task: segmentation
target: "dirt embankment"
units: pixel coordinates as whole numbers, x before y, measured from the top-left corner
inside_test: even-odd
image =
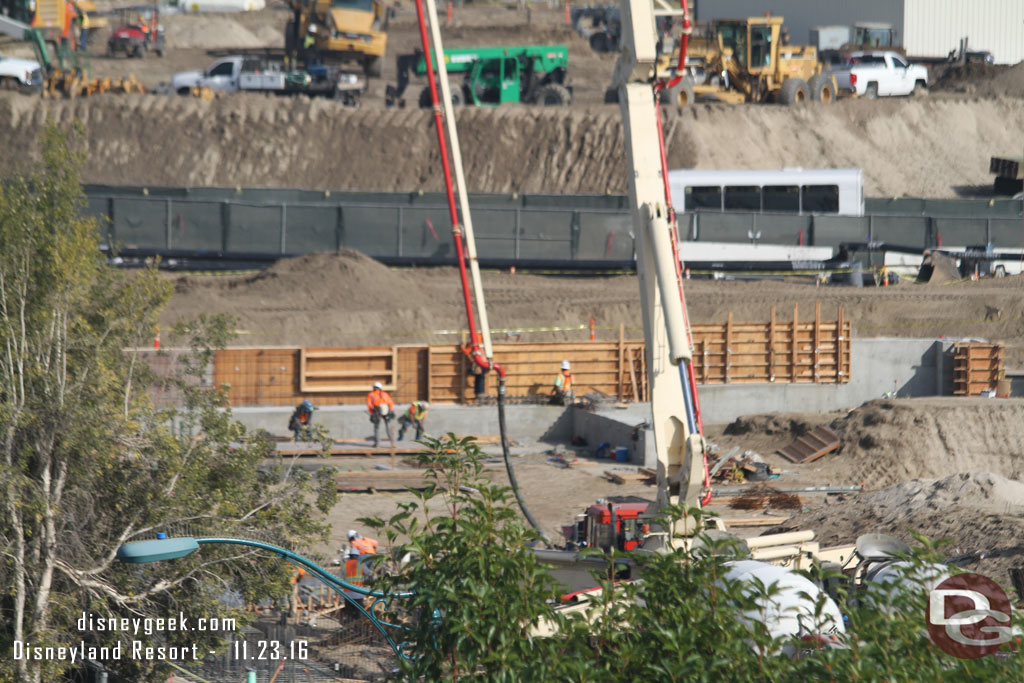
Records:
[[[430,113],[416,109],[394,110],[347,109],[332,101],[240,95],[211,102],[185,98],[144,95],[97,97],[72,101],[47,101],[11,93],[0,95],[0,145],[6,151],[0,164],[0,176],[25,170],[37,155],[39,132],[48,115],[63,123],[81,119],[87,130],[86,183],[181,186],[257,186],[388,191],[441,190],[442,180]],[[864,167],[868,196],[951,196],[957,186],[989,185],[988,158],[1020,147],[1015,133],[1024,127],[1024,100],[1002,98],[970,100],[949,99],[841,102],[833,106],[782,107],[703,104],[666,117],[671,168]],[[462,109],[458,116],[467,179],[472,191],[550,193],[625,193],[626,177],[620,117],[617,107],[551,108],[509,106],[498,109]]]
[[[284,260],[258,275],[167,275],[176,282],[176,293],[163,315],[163,325],[203,312],[234,314],[245,333],[238,343],[250,345],[345,345],[404,343],[435,343],[457,340],[459,334],[438,334],[440,330],[463,329],[466,323],[456,268],[391,269],[357,252],[347,251]],[[1008,344],[1008,368],[1024,367],[1024,354],[1015,347],[1024,336],[1024,277],[1013,277],[945,285],[902,285],[884,288],[816,287],[807,283],[772,281],[757,282],[692,280],[687,283],[687,301],[693,322],[724,322],[731,312],[735,321],[766,321],[774,305],[778,320],[791,320],[794,304],[801,320],[810,319],[819,301],[824,319],[834,319],[838,305],[843,307],[845,319],[852,320],[856,337],[983,337]],[[496,329],[523,329],[582,325],[594,316],[599,339],[617,339],[619,324],[625,324],[629,339],[643,336],[637,279],[633,276],[566,278],[484,271],[483,280],[491,324]],[[585,330],[524,333],[523,341],[584,340]],[[989,307],[999,312],[995,317],[987,315]]]

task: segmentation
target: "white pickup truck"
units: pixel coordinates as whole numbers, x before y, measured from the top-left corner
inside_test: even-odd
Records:
[[[928,94],[928,70],[925,66],[909,64],[899,53],[890,51],[878,52],[852,52],[843,68],[832,70],[839,90],[850,92],[869,99],[873,99],[880,96],[921,95]]]
[[[7,87],[12,88],[37,86],[42,83],[42,76],[41,67],[38,61],[0,56],[0,89]]]
[[[353,74],[340,72],[335,68],[318,66],[305,70],[292,70],[285,68],[283,60],[263,55],[233,55],[217,60],[204,71],[189,71],[176,73],[172,80],[173,92],[184,95],[190,94],[193,88],[209,88],[214,91],[229,92],[243,91],[288,94],[320,95],[344,100],[346,104],[358,104],[359,96],[366,86],[365,80]]]

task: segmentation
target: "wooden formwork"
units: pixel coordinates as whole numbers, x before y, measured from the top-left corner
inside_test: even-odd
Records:
[[[381,382],[399,404],[421,399],[439,403],[467,402],[474,398],[471,363],[457,344],[440,345],[318,348],[227,349],[214,355],[214,381],[230,385],[229,397],[233,405],[289,405],[308,397],[317,405],[360,404],[374,382]],[[805,320],[794,306],[791,320],[779,321],[773,307],[767,322],[736,322],[730,314],[725,323],[693,325],[695,379],[701,384],[775,382],[800,383],[844,383],[850,380],[850,341],[853,329],[840,308],[834,320],[822,320],[820,304]],[[624,326],[620,327],[617,341],[509,342],[494,344],[494,357],[507,370],[507,395],[513,397],[539,397],[549,395],[562,360],[570,360],[577,394],[595,393],[625,401],[649,401],[645,342],[626,339]],[[498,379],[494,372],[486,374],[487,394],[494,396]]]
[[[956,343],[953,348],[953,395],[978,396],[984,391],[997,389],[998,381],[1004,378],[1003,346],[999,344],[976,342]]]
[[[843,317],[843,311],[839,307],[836,320],[821,320],[821,304],[817,304],[813,319],[802,322],[798,306],[793,307],[792,321],[777,321],[775,307],[771,308],[769,322],[735,322],[730,313],[725,324],[701,324],[693,326],[694,351],[693,362],[698,382],[703,384],[783,382],[794,383],[847,383],[850,378],[850,341],[852,334],[852,323]]]

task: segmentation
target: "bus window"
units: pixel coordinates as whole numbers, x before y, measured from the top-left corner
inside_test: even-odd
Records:
[[[724,205],[725,210],[744,210],[761,211],[761,197],[760,188],[756,186],[725,186]]]
[[[839,190],[837,185],[815,185],[813,186],[804,186],[803,190],[802,211],[805,213],[838,213],[839,209]]]
[[[685,204],[686,210],[690,211],[704,209],[722,210],[722,194],[720,186],[699,186],[697,187],[687,187]]]
[[[799,213],[800,209],[800,191],[798,186],[765,186],[763,189],[763,205],[764,211],[771,212],[780,212]]]

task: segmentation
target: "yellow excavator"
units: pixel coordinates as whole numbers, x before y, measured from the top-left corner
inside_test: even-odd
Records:
[[[301,58],[303,62],[337,63],[354,62],[359,64],[367,77],[377,77],[381,75],[387,40],[386,27],[389,11],[383,0],[288,0],[294,15],[285,28],[285,51],[293,61]]]

